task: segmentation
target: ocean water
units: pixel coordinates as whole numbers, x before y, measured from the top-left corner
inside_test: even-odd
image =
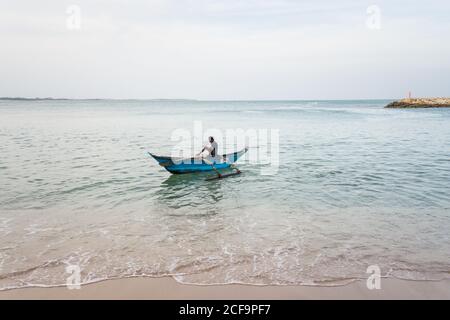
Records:
[[[382,108],[390,101],[280,101],[217,102],[197,101],[55,101],[22,101],[0,100],[0,289],[33,286],[63,286],[70,275],[67,266],[79,266],[82,283],[87,283],[107,279],[142,276],[157,277],[170,275],[181,283],[208,284],[242,283],[260,285],[337,285],[368,277],[367,268],[373,265],[380,267],[383,276],[417,280],[435,280],[449,278],[450,268],[450,109],[387,110]],[[179,142],[170,139],[180,128],[191,133],[200,122],[205,129],[279,130],[278,152],[279,164],[271,174],[262,174],[269,164],[249,160],[250,156],[261,151],[263,141],[250,145],[249,156],[238,163],[243,175],[207,183],[205,174],[172,176],[148,156],[147,152],[169,156]],[[245,146],[226,141],[219,146],[224,152]]]

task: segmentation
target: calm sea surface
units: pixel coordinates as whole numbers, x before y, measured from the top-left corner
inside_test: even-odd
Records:
[[[373,264],[379,266],[383,276],[411,279],[444,279],[450,275],[450,109],[385,110],[386,101],[203,102],[184,101],[2,101],[0,106],[0,288],[64,285],[69,275],[65,268],[73,264],[80,267],[82,283],[105,279],[138,276],[171,276],[183,283],[210,284],[230,283],[335,285],[367,277],[366,269]],[[168,156],[179,142],[171,140],[172,134],[181,129],[193,132],[195,123],[201,123],[205,129],[268,129],[279,130],[279,166],[273,175],[262,175],[265,163],[253,163],[244,159],[238,163],[243,175],[207,183],[204,174],[172,176],[147,155],[147,151]],[[228,141],[219,145],[224,152],[245,146],[234,146]],[[250,146],[250,155],[261,150],[260,142]]]

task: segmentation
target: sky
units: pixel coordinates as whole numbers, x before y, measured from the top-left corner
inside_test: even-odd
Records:
[[[410,90],[413,96],[450,96],[450,0],[335,1],[327,0],[306,1],[298,0],[107,0],[42,0],[38,1],[0,0],[0,96],[17,97],[101,98],[124,99],[278,100],[305,99],[388,99],[405,97]]]

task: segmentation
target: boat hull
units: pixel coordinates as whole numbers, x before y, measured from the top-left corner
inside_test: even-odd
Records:
[[[191,158],[189,159],[174,159],[170,157],[160,156],[154,155],[149,153],[157,162],[169,172],[173,174],[183,174],[199,172],[206,172],[214,170],[212,166],[204,161],[200,159]],[[227,169],[234,163],[243,155],[249,150],[247,148],[241,151],[225,155],[211,161],[213,164],[215,169]]]

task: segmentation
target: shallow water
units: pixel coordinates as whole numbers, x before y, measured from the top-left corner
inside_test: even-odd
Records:
[[[440,279],[448,277],[450,270],[450,109],[407,110],[383,110],[388,101],[205,102],[187,101],[100,101],[0,101],[0,289],[16,287],[63,285],[67,280],[66,265],[78,265],[81,269],[81,281],[88,282],[117,277],[173,275],[180,282],[203,284],[229,283],[334,285],[366,277],[367,266],[378,265],[385,276],[413,279]],[[206,174],[172,176],[148,157],[147,151],[169,156],[177,142],[171,141],[173,131],[182,128],[192,131],[197,120],[206,128],[229,129],[279,129],[280,165],[274,175],[261,175],[266,165],[243,160],[238,164],[244,174],[221,181],[205,182]],[[223,152],[241,147],[226,142]],[[258,145],[250,145],[250,153],[258,152]]]

